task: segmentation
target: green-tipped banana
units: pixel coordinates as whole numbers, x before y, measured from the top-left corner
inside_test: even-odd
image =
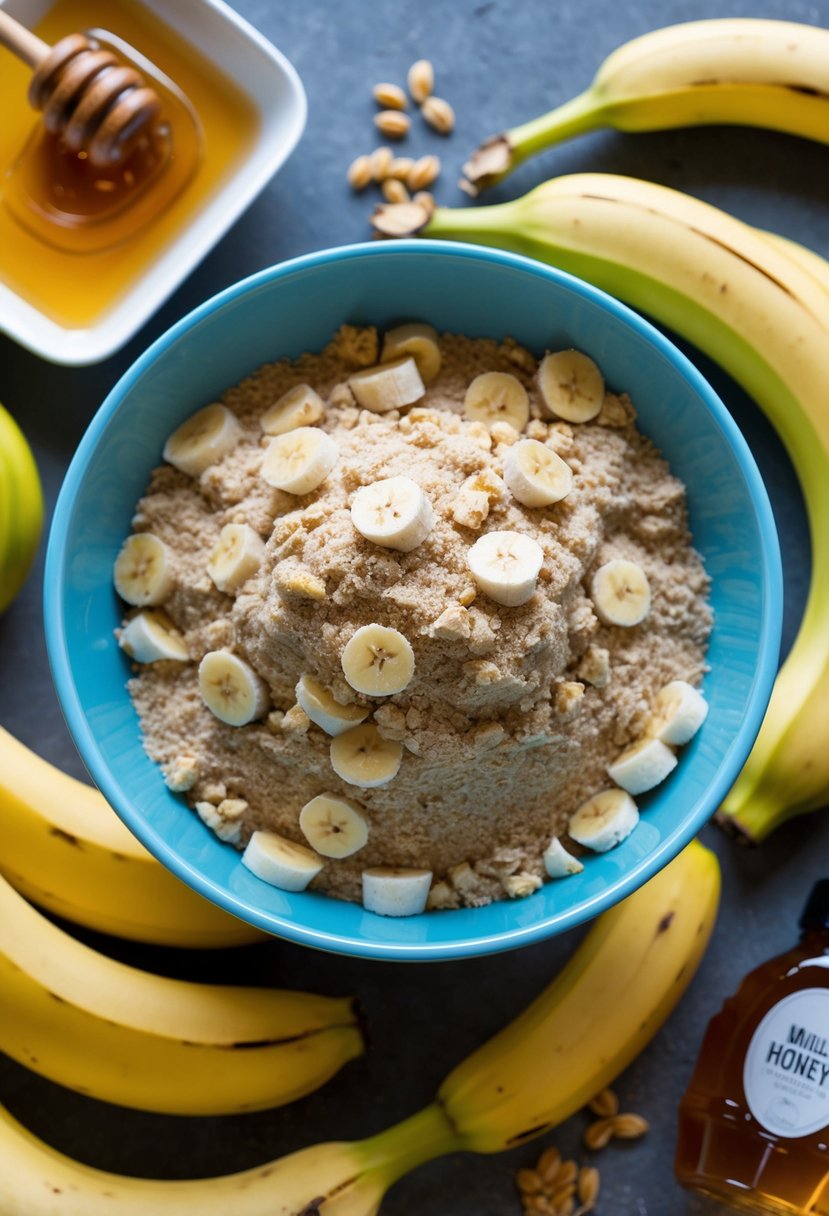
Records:
[[[551,180],[518,200],[496,206],[435,210],[431,217],[406,203],[421,235],[494,245],[532,256],[584,278],[658,320],[696,344],[734,376],[755,399],[778,430],[798,473],[809,514],[812,549],[812,576],[807,605],[797,638],[779,675],[761,731],[744,768],[723,805],[720,818],[745,839],[757,842],[790,816],[820,808],[829,800],[829,753],[824,732],[829,715],[829,417],[825,399],[829,380],[829,297],[814,257],[799,255],[721,211],[681,193],[643,181],[605,174],[579,174]],[[392,207],[380,208],[373,221],[378,230],[403,235]]]
[[[39,476],[30,448],[18,426],[5,409],[0,405],[0,612],[5,610],[20,590],[29,571],[37,549],[43,524],[43,500]]]
[[[516,166],[542,150],[578,134],[605,127],[634,132],[712,124],[736,124],[775,129],[829,144],[829,30],[795,23],[755,18],[726,18],[689,22],[654,31],[624,44],[605,60],[589,89],[546,114],[487,140],[463,167],[468,187],[473,193],[505,178]]]

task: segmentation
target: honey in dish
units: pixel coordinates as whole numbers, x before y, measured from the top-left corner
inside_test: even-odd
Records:
[[[133,0],[110,0],[104,11],[109,32],[94,28],[102,13],[100,0],[58,0],[34,31],[50,44],[76,30],[90,30],[98,41],[138,68],[162,99],[162,121],[151,137],[143,139],[116,170],[94,170],[85,157],[68,152],[61,140],[45,133],[40,115],[29,107],[26,96],[30,72],[24,64],[5,56],[0,76],[0,112],[9,117],[0,130],[0,280],[43,313],[67,328],[87,327],[104,315],[186,226],[244,156],[256,134],[259,115],[238,86],[155,15]]]

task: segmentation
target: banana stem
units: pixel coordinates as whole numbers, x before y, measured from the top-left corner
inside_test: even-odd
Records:
[[[604,107],[598,100],[593,90],[588,90],[546,113],[484,142],[472,155],[464,167],[464,173],[468,181],[478,189],[485,189],[506,177],[516,166],[544,149],[577,135],[585,133],[604,125]]]
[[[589,89],[548,112],[506,132],[512,154],[511,168],[541,151],[576,135],[589,132],[603,125],[603,106],[598,102],[593,90]]]
[[[764,801],[755,794],[744,805],[733,811],[729,809],[727,805],[720,808],[715,815],[715,821],[724,831],[744,845],[749,846],[759,845],[768,836],[785,822],[803,812],[779,805],[776,801],[769,803]]]
[[[430,238],[469,241],[532,255],[536,243],[526,236],[515,210],[515,201],[499,204],[462,208],[437,207],[420,235]]]
[[[359,1149],[367,1170],[371,1170],[382,1177],[388,1187],[418,1166],[437,1157],[458,1151],[462,1147],[457,1133],[439,1103],[432,1103],[414,1115],[376,1135],[361,1142]]]

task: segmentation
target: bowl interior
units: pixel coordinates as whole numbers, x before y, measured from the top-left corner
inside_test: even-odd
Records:
[[[47,637],[57,688],[71,731],[93,779],[131,829],[163,862],[199,891],[247,920],[294,941],[347,953],[390,958],[459,957],[522,945],[590,918],[637,887],[675,855],[716,808],[745,760],[765,709],[776,669],[782,596],[778,549],[770,507],[756,467],[734,423],[705,381],[665,338],[626,308],[576,279],[513,255],[433,242],[403,242],[389,246],[357,246],[302,258],[252,277],[199,308],[150,348],[117,385],[93,420],[67,474],[52,526],[45,579]],[[715,622],[704,689],[711,707],[705,727],[682,753],[678,768],[664,786],[641,799],[642,822],[618,849],[589,858],[582,875],[548,884],[528,899],[404,919],[383,918],[321,895],[283,893],[254,878],[166,785],[141,746],[137,717],[125,689],[129,665],[112,636],[122,614],[112,586],[112,565],[166,436],[182,419],[264,362],[322,347],[342,322],[388,324],[413,317],[471,336],[514,337],[534,350],[575,346],[595,357],[611,387],[629,390],[638,410],[641,429],[658,444],[687,488],[693,538],[711,577]]]

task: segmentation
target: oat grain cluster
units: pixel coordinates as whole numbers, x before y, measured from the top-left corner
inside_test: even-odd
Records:
[[[430,190],[440,174],[441,166],[439,157],[430,153],[417,158],[405,156],[395,157],[389,148],[384,146],[354,159],[346,172],[348,183],[355,192],[361,192],[373,183],[379,184],[385,203],[396,207],[412,205],[420,227],[426,223],[436,204]],[[449,135],[454,128],[455,118],[453,108],[447,101],[433,95],[434,71],[431,62],[422,58],[412,65],[407,74],[407,84],[412,101],[419,107],[424,120],[433,130],[443,135]],[[390,140],[398,141],[406,138],[411,131],[411,119],[407,113],[408,99],[403,88],[395,83],[381,82],[373,87],[372,94],[380,109],[374,116],[374,123],[381,135]]]
[[[601,1188],[599,1169],[591,1165],[579,1165],[575,1160],[563,1161],[557,1146],[549,1146],[542,1152],[533,1168],[522,1168],[516,1171],[515,1180],[525,1216],[584,1216],[595,1211]],[[619,1099],[612,1089],[606,1088],[593,1097],[586,1108],[599,1118],[590,1125],[585,1136],[585,1146],[593,1152],[606,1147],[612,1138],[627,1139],[641,1138],[649,1129],[648,1121],[638,1114],[619,1114]],[[601,1133],[588,1134],[601,1126]]]

